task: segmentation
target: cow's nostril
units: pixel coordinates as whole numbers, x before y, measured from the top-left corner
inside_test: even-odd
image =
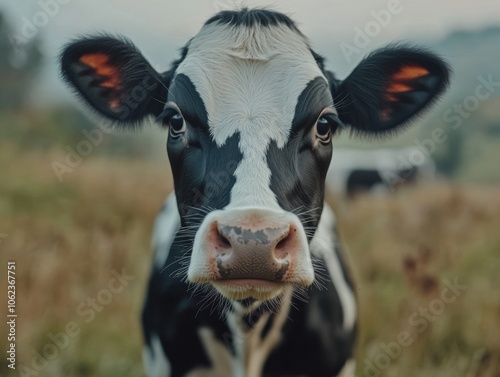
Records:
[[[225,250],[231,248],[231,243],[229,239],[222,233],[220,229],[219,230],[216,222],[212,226],[212,233],[214,238],[212,238],[212,242],[215,241],[215,248]]]
[[[290,230],[285,233],[284,233],[281,240],[276,244],[274,252],[275,257],[281,259],[285,258],[289,253],[289,249],[291,245],[293,236],[293,229],[288,229]]]
[[[229,240],[223,235],[219,232],[217,232],[218,238],[218,243],[219,243],[221,247],[228,248],[232,247],[231,246],[231,244]]]
[[[280,241],[278,243],[276,246],[276,249],[280,249],[285,248],[287,243],[288,243],[289,236],[287,236]]]

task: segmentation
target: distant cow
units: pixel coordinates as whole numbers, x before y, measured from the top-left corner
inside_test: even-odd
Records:
[[[156,223],[154,240],[155,254],[143,315],[147,375],[157,377],[178,376],[352,376],[357,310],[354,289],[341,248],[333,212],[324,202],[325,179],[332,155],[332,140],[341,128],[350,128],[354,133],[381,135],[390,133],[419,114],[446,88],[449,68],[436,56],[420,49],[395,45],[376,51],[363,60],[345,80],[336,79],[290,18],[270,10],[225,11],[211,18],[185,46],[180,57],[167,72],[157,73],[129,41],[101,35],[77,40],[66,47],[61,57],[63,76],[89,106],[119,126],[131,127],[151,115],[169,131],[167,146],[176,192],[169,198]]]
[[[435,165],[432,159],[423,151],[414,147],[399,149],[378,149],[374,150],[340,149],[334,151],[333,156],[334,163],[330,168],[328,173],[327,182],[335,192],[351,196],[360,192],[381,189],[385,191],[392,190],[401,185],[413,184],[418,181],[432,179],[435,175]]]

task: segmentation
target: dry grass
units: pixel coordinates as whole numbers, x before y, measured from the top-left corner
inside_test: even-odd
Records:
[[[153,163],[90,157],[59,184],[49,163],[63,157],[59,152],[22,154],[5,145],[0,148],[0,233],[9,235],[1,242],[1,270],[5,271],[6,259],[17,261],[18,325],[18,365],[32,366],[33,350],[41,352],[50,339],[47,334],[61,332],[71,320],[82,329],[37,376],[63,377],[90,376],[142,376],[139,315],[151,258],[149,247],[152,221],[170,187],[166,167]],[[394,342],[402,331],[408,331],[417,339],[410,347],[404,348],[381,375],[390,376],[500,377],[500,198],[498,187],[484,188],[477,187],[459,188],[438,185],[402,191],[391,197],[363,197],[351,203],[336,201],[341,231],[350,253],[358,283],[358,291],[361,308],[361,334],[359,348],[358,376],[363,376],[366,360],[381,360],[381,343]],[[430,304],[442,292],[444,278],[452,281],[456,278],[468,288],[418,335],[407,321],[415,311]],[[120,271],[123,267],[136,278],[88,323],[77,312],[78,305],[108,286],[113,269]],[[8,373],[4,356],[0,360],[0,375],[21,375]],[[5,279],[1,278],[0,291],[5,293]],[[6,334],[3,325],[0,334],[3,345]]]
[[[399,357],[390,360],[390,365],[382,376],[500,376],[500,286],[500,198],[498,187],[482,188],[456,188],[444,184],[399,192],[393,196],[384,198],[364,197],[351,204],[337,207],[343,236],[351,254],[357,276],[359,300],[361,307],[361,335],[358,357],[358,375],[363,376],[367,365],[376,361],[385,366],[381,343],[386,344],[397,341],[400,332],[408,331],[414,341],[410,347],[403,347]],[[467,287],[453,303],[445,304],[443,314],[433,315],[441,310],[439,305],[433,306],[433,300],[440,299],[445,280],[453,282],[457,279],[459,284]],[[422,333],[416,333],[416,327],[411,325],[410,318],[426,318],[419,312],[420,308],[433,310]]]
[[[154,216],[161,206],[165,195],[170,189],[166,173],[154,166],[146,166],[129,161],[87,160],[71,174],[66,175],[63,184],[57,181],[50,164],[54,158],[61,160],[60,154],[19,156],[9,159],[9,153],[2,153],[1,167],[4,179],[0,183],[0,233],[9,234],[2,242],[2,270],[5,265],[4,258],[16,260],[18,275],[18,362],[31,367],[33,349],[40,351],[50,340],[47,334],[61,332],[69,321],[75,321],[81,328],[81,335],[71,339],[70,343],[39,375],[44,376],[142,376],[141,355],[141,334],[138,320],[150,262],[150,236]],[[113,269],[121,272],[123,268],[136,277],[122,292],[113,296],[113,301],[97,314],[93,322],[85,323],[88,317],[79,315],[75,309],[89,297],[95,297],[101,289],[106,288],[111,278]],[[7,371],[3,356],[0,365],[0,376]],[[5,282],[2,278],[0,291],[5,293]],[[5,339],[3,325],[1,339]]]

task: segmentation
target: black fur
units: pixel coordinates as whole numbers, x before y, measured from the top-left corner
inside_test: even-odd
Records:
[[[352,196],[360,191],[364,191],[369,190],[375,186],[385,184],[383,179],[380,174],[378,170],[374,169],[356,169],[351,172],[349,176],[346,184],[346,188],[348,195]]]
[[[208,20],[204,25],[208,25],[216,22],[222,24],[226,24],[237,27],[242,26],[251,27],[255,25],[258,25],[266,27],[271,26],[275,26],[281,24],[285,25],[296,32],[300,33],[296,25],[289,17],[284,14],[264,9],[251,9],[245,8],[239,11],[224,11],[220,12]]]
[[[292,133],[296,134],[301,132],[304,130],[309,131],[313,125],[314,125],[320,114],[326,107],[332,107],[333,101],[327,82],[321,77],[317,77],[311,81],[299,96],[295,109],[294,118],[292,122]]]
[[[212,314],[210,308],[199,311],[203,304],[204,295],[198,294],[192,294],[187,291],[188,287],[182,276],[176,276],[175,273],[180,266],[179,259],[185,252],[184,242],[178,240],[172,245],[167,263],[168,268],[164,270],[153,269],[148,286],[147,295],[142,314],[142,323],[146,346],[150,346],[153,335],[159,337],[164,351],[171,364],[171,377],[182,377],[195,368],[205,367],[209,368],[211,364],[208,353],[201,342],[198,332],[202,326],[212,330],[219,341],[224,342],[224,335],[231,333],[227,325],[219,316],[217,312]]]
[[[200,128],[208,129],[208,116],[205,105],[190,78],[183,74],[178,74],[172,82],[169,94],[168,100],[176,103],[179,107],[184,118],[193,126]]]
[[[166,100],[168,83],[163,76],[156,72],[131,42],[121,37],[117,38],[105,35],[82,38],[67,45],[60,56],[62,78],[77,92],[87,106],[112,122],[122,125],[135,125],[148,115],[158,115],[161,111]],[[82,55],[99,53],[107,56],[110,65],[116,67],[121,79],[121,87],[105,88],[100,85],[107,77],[99,75],[90,67],[79,61]],[[109,106],[110,101],[118,101],[120,105],[118,109],[113,109]]]
[[[268,152],[267,161],[272,173],[270,187],[275,194],[281,208],[287,211],[298,210],[299,213],[308,211],[306,216],[301,216],[301,221],[306,229],[316,228],[323,208],[324,196],[324,184],[332,154],[332,143],[324,144],[319,143],[316,149],[312,149],[311,129],[325,107],[331,106],[332,100],[327,83],[319,77],[310,82],[298,98],[292,123],[292,131],[287,144],[283,149],[279,149],[275,142],[271,143]]]
[[[200,209],[221,209],[229,203],[231,189],[235,183],[234,171],[243,157],[238,147],[239,139],[239,134],[234,134],[222,147],[217,148],[211,139],[208,127],[208,117],[204,103],[191,80],[186,76],[181,74],[176,76],[172,83],[168,99],[175,100],[187,122],[188,131],[187,137],[190,147],[186,149],[183,140],[169,138],[167,145],[167,150],[173,174],[175,190],[181,216],[187,219],[186,215],[196,212],[195,208],[200,208],[198,219],[206,212]]]
[[[346,104],[339,108],[339,114],[341,119],[352,127],[354,131],[359,133],[384,135],[398,129],[412,121],[416,116],[421,115],[423,110],[428,109],[432,103],[438,99],[448,85],[450,73],[449,67],[437,56],[422,49],[406,46],[393,45],[377,50],[366,57],[338,87],[334,93],[334,98]],[[398,94],[398,102],[393,104],[385,99],[385,91],[391,80],[391,76],[407,65],[418,65],[429,70],[430,75],[410,81],[415,90]],[[380,115],[383,108],[391,109],[389,118],[384,120]]]

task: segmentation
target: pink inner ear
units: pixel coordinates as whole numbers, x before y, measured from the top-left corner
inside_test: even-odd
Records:
[[[101,53],[92,53],[90,54],[85,54],[80,57],[79,61],[93,68],[96,75],[101,76],[104,80],[98,85],[105,88],[112,88],[118,91],[121,87],[121,81],[118,69],[115,67],[109,64],[109,59],[105,54]],[[113,98],[109,100],[109,106],[113,109],[117,109],[120,105],[118,98]]]
[[[396,82],[392,82],[394,83],[391,83],[387,90],[390,93],[398,93],[405,92],[409,91],[413,89],[411,86],[404,84]],[[387,97],[389,100],[389,95]],[[391,97],[395,98],[394,96]]]
[[[390,103],[394,103],[399,102],[398,93],[404,93],[413,90],[412,83],[411,81],[430,74],[428,70],[420,66],[407,65],[403,67],[398,71],[392,75],[385,92],[385,100]],[[383,120],[387,120],[391,116],[392,110],[392,106],[388,104],[380,110],[380,115]]]
[[[393,76],[396,80],[406,80],[418,78],[429,74],[428,70],[420,66],[405,66]]]
[[[92,54],[86,54],[81,56],[79,60],[83,63],[94,69],[95,75],[100,76],[104,80],[99,83],[99,87],[113,89],[108,98],[108,106],[114,110],[120,108],[120,104],[119,95],[121,87],[121,82],[119,70],[114,66],[109,64],[109,60],[106,54],[98,53],[94,53]]]
[[[391,80],[387,89],[388,93],[400,93],[410,91],[414,88],[411,85],[411,81],[430,74],[428,70],[420,66],[403,66],[399,71],[392,75]],[[388,94],[386,98],[390,101],[394,101],[398,99],[394,96]]]

